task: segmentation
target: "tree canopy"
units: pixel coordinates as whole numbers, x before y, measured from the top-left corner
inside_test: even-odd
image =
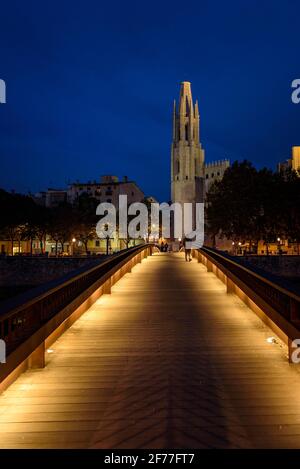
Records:
[[[293,170],[277,173],[265,168],[258,170],[248,161],[234,162],[231,167],[226,170],[221,181],[215,182],[212,186],[207,196],[207,206],[206,210],[207,220],[207,230],[210,235],[214,236],[218,235],[230,239],[252,242],[256,242],[261,239],[267,243],[275,241],[278,236],[288,238],[296,242],[300,242],[300,178]]]

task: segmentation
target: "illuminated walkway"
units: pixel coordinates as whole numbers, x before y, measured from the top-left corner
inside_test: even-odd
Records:
[[[179,254],[157,254],[143,261],[113,287],[112,295],[105,295],[55,343],[47,357],[46,369],[25,372],[0,398],[0,448],[39,448],[68,448],[72,447],[127,448],[149,447],[154,448],[250,447],[300,447],[300,373],[286,360],[286,350],[275,343],[268,343],[266,339],[272,335],[256,316],[236,297],[225,293],[225,286],[211,273],[195,261],[188,264]]]

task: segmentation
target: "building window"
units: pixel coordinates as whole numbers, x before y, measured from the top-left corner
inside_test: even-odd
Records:
[[[188,140],[188,124],[186,124],[185,129],[185,140]]]
[[[208,179],[208,174],[206,174],[206,179]]]
[[[211,178],[214,178],[214,173],[212,173],[211,176]]]
[[[186,176],[186,180],[188,180],[188,176]]]
[[[180,163],[178,159],[177,162],[177,173],[180,173]]]
[[[220,176],[220,172],[217,172],[217,176]]]
[[[134,192],[132,190],[131,195],[134,196]]]
[[[98,247],[100,246],[100,241],[98,240],[95,241],[95,246]]]

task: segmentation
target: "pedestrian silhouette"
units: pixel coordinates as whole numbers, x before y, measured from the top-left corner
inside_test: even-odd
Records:
[[[186,237],[185,237],[183,242],[185,253],[185,261],[189,262],[192,261],[191,251],[191,247],[190,249],[189,245],[191,241],[191,240]]]

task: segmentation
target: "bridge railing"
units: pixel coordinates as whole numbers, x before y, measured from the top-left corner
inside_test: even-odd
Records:
[[[134,264],[141,261],[143,257],[152,254],[152,244],[143,244],[120,252],[111,256],[99,264],[66,280],[62,278],[55,282],[55,286],[10,309],[6,307],[6,311],[0,311],[0,338],[5,341],[8,360],[6,364],[0,366],[0,381],[29,355],[42,342],[86,300],[89,306],[103,293],[110,293],[111,286],[123,275],[131,270]],[[99,294],[93,299],[93,294],[97,290]],[[13,360],[8,359],[13,355]]]
[[[225,254],[210,248],[204,247],[194,252],[194,256],[207,267],[207,270],[213,272],[226,284],[228,293],[235,293],[263,319],[284,341],[289,347],[289,354],[293,352],[292,343],[293,339],[300,339],[300,296],[239,263]],[[261,311],[257,310],[254,306],[255,304]],[[265,314],[258,314],[261,312]]]

